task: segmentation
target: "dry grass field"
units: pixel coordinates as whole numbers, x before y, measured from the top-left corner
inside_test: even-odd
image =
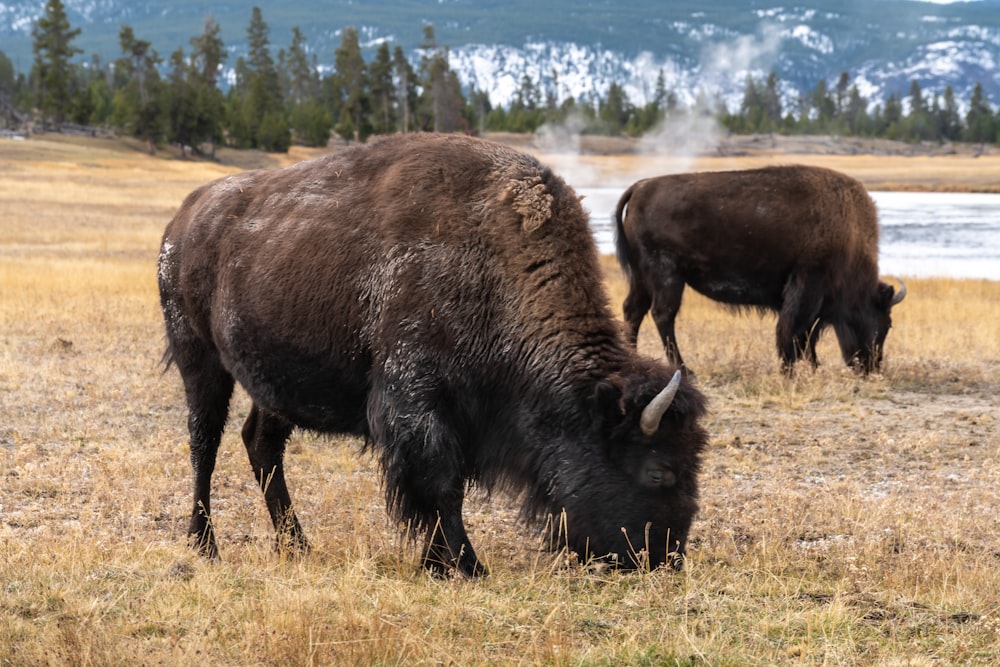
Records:
[[[419,572],[417,551],[386,518],[377,473],[357,441],[295,434],[286,457],[292,493],[314,549],[307,559],[285,560],[272,550],[272,530],[237,435],[248,401],[238,394],[215,474],[214,509],[223,562],[203,563],[184,546],[191,491],[183,400],[177,371],[162,372],[163,336],[155,284],[155,260],[161,231],[187,192],[205,181],[253,163],[277,164],[276,156],[223,154],[224,165],[150,156],[122,141],[50,139],[0,143],[0,665],[323,665],[332,664],[773,665],[906,665],[997,664],[1000,647],[1000,282],[909,278],[909,296],[894,315],[883,375],[862,381],[843,368],[831,332],[820,343],[821,368],[787,379],[779,373],[771,317],[738,316],[689,293],[678,323],[680,343],[710,401],[710,443],[702,476],[702,504],[684,571],[624,574],[581,567],[545,550],[545,535],[520,525],[506,498],[475,498],[468,511],[470,532],[493,574],[485,581],[434,580]],[[916,187],[952,189],[1000,179],[1000,158],[794,155],[794,161],[834,166],[874,184],[918,180]],[[588,169],[604,175],[665,171],[639,157],[591,156]],[[616,266],[606,258],[606,279],[616,311],[625,291]],[[639,341],[649,355],[662,355],[650,322]],[[734,158],[699,159],[694,168],[726,167],[744,164]],[[283,163],[308,156],[295,150]]]

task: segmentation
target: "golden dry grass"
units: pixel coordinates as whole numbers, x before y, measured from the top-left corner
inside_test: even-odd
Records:
[[[908,279],[910,295],[894,316],[885,374],[864,382],[843,369],[831,334],[818,348],[822,366],[787,379],[778,372],[771,318],[738,315],[688,294],[677,327],[683,349],[710,401],[710,445],[702,478],[703,499],[687,567],[682,573],[616,574],[569,565],[541,548],[543,537],[517,524],[515,512],[503,498],[474,498],[468,513],[469,531],[494,574],[483,582],[431,580],[418,571],[419,553],[387,522],[376,471],[355,440],[295,434],[288,451],[289,484],[315,551],[305,560],[283,560],[272,551],[272,531],[237,435],[248,401],[238,394],[215,476],[215,509],[223,562],[202,563],[183,546],[191,487],[180,379],[158,367],[163,339],[155,289],[155,258],[161,230],[188,190],[233,167],[150,157],[111,142],[0,143],[0,665],[601,664],[761,665],[778,664],[994,664],[1000,642],[1000,282]],[[607,283],[617,311],[625,290],[612,259],[605,258]],[[649,322],[640,334],[643,352],[661,354]]]

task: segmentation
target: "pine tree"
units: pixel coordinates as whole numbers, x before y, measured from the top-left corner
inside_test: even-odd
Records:
[[[205,20],[203,30],[201,35],[191,38],[190,43],[192,47],[191,65],[196,76],[202,83],[211,88],[217,88],[218,75],[226,59],[226,54],[223,41],[220,36],[221,28],[211,16]]]
[[[910,111],[906,119],[903,138],[914,141],[928,140],[937,138],[931,111],[924,97],[923,91],[918,81],[914,79],[911,83],[909,91]]]
[[[270,53],[270,28],[263,18],[260,7],[254,6],[247,32],[248,49],[247,58],[247,65],[252,78],[256,78],[261,89],[263,99],[257,101],[264,103],[264,113],[279,110],[283,104],[283,96],[281,90],[278,73],[274,60]]]
[[[849,94],[846,109],[846,119],[848,131],[851,135],[858,136],[867,136],[871,131],[871,120],[867,111],[867,103],[856,85],[852,85]]]
[[[469,114],[472,120],[473,124],[481,135],[487,129],[487,119],[492,110],[492,107],[489,95],[486,91],[482,91],[473,86],[469,95]]]
[[[207,18],[201,35],[191,38],[190,43],[192,47],[188,76],[195,91],[197,102],[197,120],[194,143],[197,150],[200,143],[208,142],[210,146],[210,156],[214,158],[217,145],[223,141],[223,127],[225,119],[225,99],[218,87],[218,75],[226,59],[226,54],[223,41],[220,36],[221,28],[213,18]]]
[[[845,71],[840,74],[836,87],[836,115],[841,118],[847,114],[847,107],[849,100],[850,77],[848,72]]]
[[[665,109],[669,98],[669,92],[666,87],[664,69],[661,67],[658,72],[655,87],[654,97],[652,102],[657,110]]]
[[[519,88],[516,94],[513,104],[523,111],[535,111],[541,107],[542,96],[536,83],[529,77],[527,73],[523,73],[521,78]]]
[[[397,45],[393,52],[393,62],[395,86],[397,93],[397,107],[399,111],[399,130],[404,133],[411,131],[413,114],[418,102],[417,83],[417,76],[411,64],[405,55],[401,47]]]
[[[335,68],[334,87],[336,96],[340,103],[340,111],[335,131],[346,140],[362,141],[371,133],[371,125],[368,119],[370,104],[367,92],[368,80],[367,69],[361,51],[357,30],[351,26],[343,30],[341,44],[335,52]]]
[[[393,78],[393,62],[387,42],[382,42],[378,49],[374,60],[369,67],[370,93],[373,109],[372,118],[373,132],[378,133],[390,133],[396,128],[396,90]]]
[[[779,128],[782,120],[782,103],[777,74],[772,69],[767,78],[765,84],[762,101],[765,115],[768,123],[767,130],[770,132]]]
[[[155,146],[162,139],[164,132],[163,95],[158,67],[161,60],[149,41],[137,39],[131,26],[123,25],[119,32],[119,42],[123,56],[115,62],[115,76],[122,86],[116,91],[114,100],[116,124],[134,136],[146,140],[151,154],[155,152]]]
[[[467,119],[462,115],[467,105],[457,75],[450,67],[447,48],[438,46],[432,24],[424,24],[424,41],[421,45],[422,53],[420,71],[421,84],[423,91],[418,105],[419,124],[423,129],[438,132],[452,132],[467,124]]]
[[[946,140],[951,141],[956,141],[960,139],[961,135],[961,119],[958,111],[958,107],[952,86],[948,85],[945,89],[937,123],[941,137]]]
[[[227,114],[231,139],[240,147],[256,147],[273,152],[286,152],[291,143],[291,134],[284,116],[284,106],[278,70],[270,53],[269,28],[259,7],[254,6],[247,31],[248,49],[247,57],[238,59],[236,67],[236,85],[230,92]]]
[[[814,90],[809,95],[809,104],[811,108],[815,113],[815,118],[811,119],[811,124],[820,132],[828,132],[831,128],[831,123],[836,113],[836,103],[829,93],[826,80],[821,78]]]
[[[550,83],[545,90],[545,106],[546,116],[550,116],[558,110],[559,94],[559,78],[557,69],[553,67],[550,77]]]
[[[80,33],[80,28],[71,28],[63,3],[59,0],[48,0],[43,16],[39,18],[32,31],[34,60],[32,78],[35,84],[35,101],[43,116],[43,123],[52,120],[57,128],[66,120],[72,101],[72,87],[73,75],[70,59],[83,51],[71,44]]]
[[[310,59],[305,45],[306,39],[297,25],[292,28],[293,35],[291,44],[287,53],[285,65],[287,72],[287,87],[285,91],[285,100],[291,109],[317,97],[319,82],[315,55]]]
[[[991,143],[996,142],[998,138],[997,125],[992,113],[989,103],[981,83],[977,83],[973,91],[966,116],[966,129],[965,140],[974,143]]]
[[[292,41],[287,53],[279,57],[279,68],[284,85],[284,95],[291,127],[298,141],[310,146],[323,147],[328,144],[333,123],[330,111],[320,100],[320,91],[321,87],[316,55],[310,56],[306,47],[306,39],[299,27],[294,26]]]
[[[762,96],[758,90],[759,85],[752,75],[748,74],[745,81],[743,98],[740,109],[739,119],[732,119],[729,123],[730,129],[739,132],[755,132],[760,130],[764,113]]]
[[[630,134],[636,136],[641,135],[660,124],[666,117],[667,110],[666,108],[670,95],[666,88],[664,73],[662,67],[658,73],[653,96],[643,107],[635,111],[626,130]]]
[[[0,127],[14,127],[16,114],[14,106],[14,101],[16,80],[13,62],[3,51],[0,51]]]
[[[602,124],[604,133],[611,135],[617,135],[624,129],[632,113],[632,106],[623,88],[616,82],[611,82],[606,98],[599,106],[598,117]]]
[[[876,129],[876,134],[891,139],[899,139],[901,135],[900,123],[903,117],[901,100],[896,93],[891,93],[886,100],[881,120]]]
[[[187,148],[196,146],[198,139],[198,92],[182,47],[170,54],[170,69],[167,80],[168,90],[166,107],[167,121],[167,137],[170,142],[181,146],[182,154],[186,154]]]
[[[75,68],[76,74],[74,86],[76,90],[72,100],[70,118],[73,122],[81,125],[100,126],[110,124],[113,114],[113,92],[111,88],[110,68],[102,64],[101,59],[97,54],[93,54],[88,65]]]

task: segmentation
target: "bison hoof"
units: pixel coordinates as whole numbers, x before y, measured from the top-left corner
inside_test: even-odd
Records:
[[[277,536],[275,544],[275,551],[284,556],[289,556],[293,557],[306,555],[310,551],[311,547],[303,535],[293,535],[285,534]]]
[[[487,568],[477,559],[446,559],[427,557],[423,560],[423,567],[433,578],[444,579],[456,573],[472,579],[486,577],[489,573]]]
[[[198,555],[212,562],[217,562],[221,560],[219,553],[213,534],[209,534],[193,533],[188,535],[188,546],[196,551]]]

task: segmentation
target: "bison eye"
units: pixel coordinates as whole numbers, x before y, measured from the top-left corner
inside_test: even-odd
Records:
[[[650,487],[657,488],[668,488],[674,486],[677,480],[675,474],[670,468],[659,465],[651,465],[646,466],[645,473],[645,484]]]

